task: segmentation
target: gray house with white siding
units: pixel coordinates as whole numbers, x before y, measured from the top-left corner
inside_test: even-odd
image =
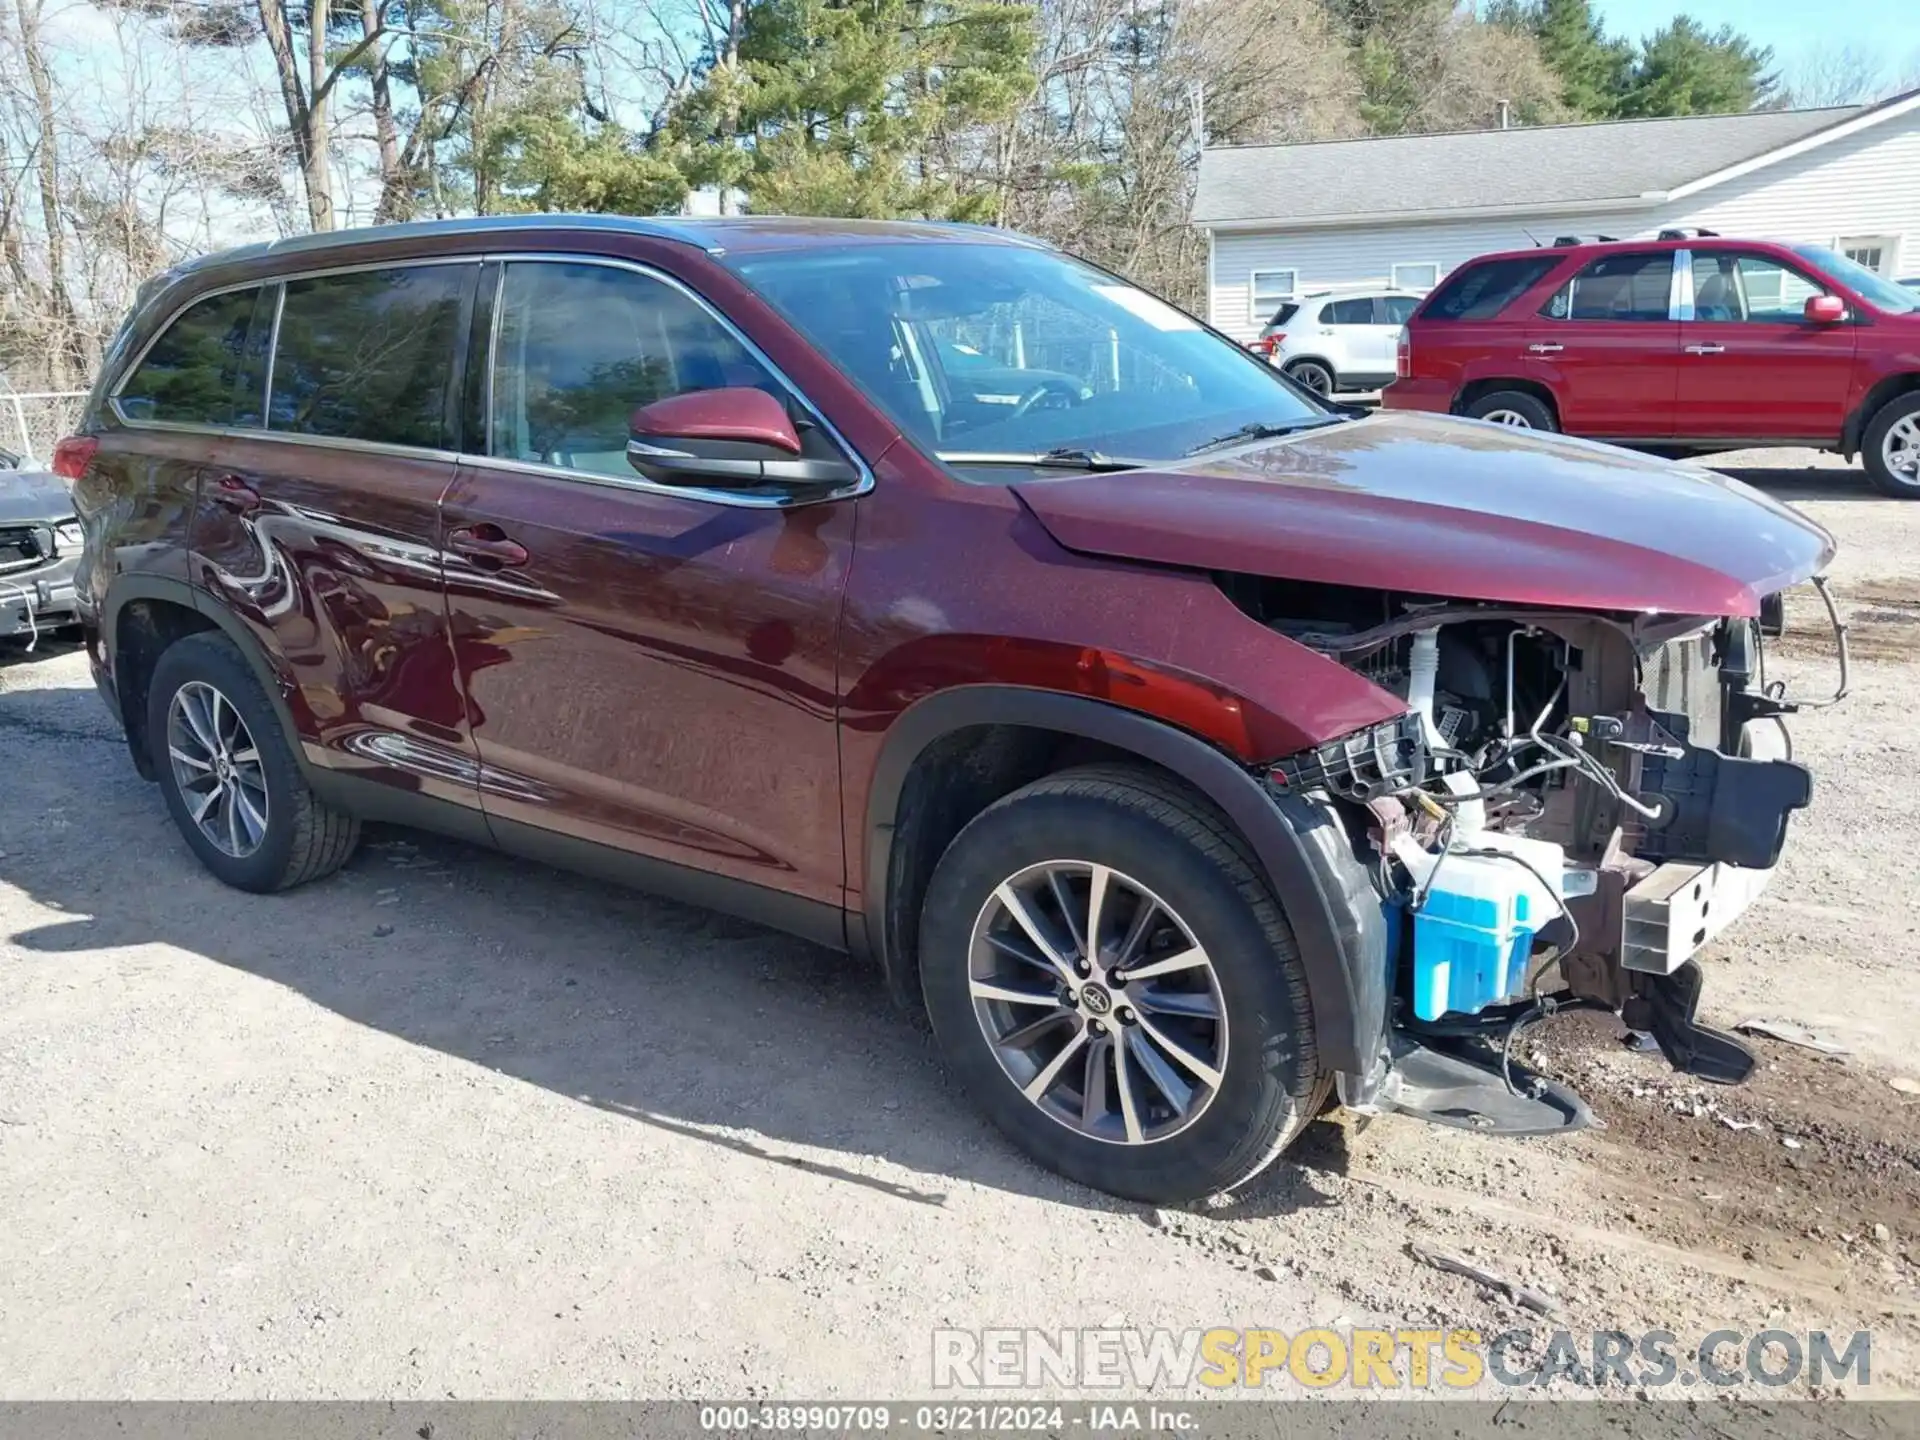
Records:
[[[1284,299],[1316,291],[1383,286],[1424,290],[1474,255],[1572,236],[1631,238],[1692,225],[1727,234],[1831,245],[1893,279],[1920,273],[1920,90],[1875,105],[1509,129],[1301,144],[1208,148],[1202,157],[1192,220],[1209,238],[1209,320],[1235,338],[1250,339]]]

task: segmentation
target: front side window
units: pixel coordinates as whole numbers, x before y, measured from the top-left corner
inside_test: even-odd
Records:
[[[1671,251],[1639,254],[1611,254],[1592,261],[1548,300],[1540,313],[1554,319],[1637,322],[1664,321],[1670,318],[1673,259]]]
[[[1561,257],[1551,255],[1474,262],[1454,272],[1429,298],[1422,311],[1422,320],[1469,321],[1494,319],[1558,265]]]
[[[1404,325],[1411,317],[1419,302],[1416,298],[1409,296],[1380,297],[1378,304],[1380,324]]]
[[[268,423],[272,431],[432,449],[452,448],[450,414],[457,338],[478,267],[454,263],[356,271],[291,280],[286,283],[273,364]]]
[[[1801,323],[1807,299],[1828,292],[1798,272],[1766,256],[1725,252],[1695,253],[1692,263],[1695,321],[1712,322]]]
[[[786,389],[722,323],[684,292],[659,278],[619,268],[582,263],[518,262],[508,265],[501,294],[494,361],[488,453],[496,457],[632,480],[636,477],[626,454],[631,413],[643,405],[690,391],[735,387],[758,388],[786,401]]]
[[[128,419],[214,426],[233,424],[235,391],[246,356],[247,339],[259,289],[252,287],[207,297],[191,305],[160,336],[122,386],[117,397],[121,411]],[[257,394],[252,407],[257,420]]]
[[[1795,245],[1792,250],[1819,270],[1851,289],[1879,309],[1888,313],[1912,313],[1920,310],[1920,293],[1893,282],[1854,261],[1823,247]]]
[[[1115,457],[1165,461],[1242,426],[1298,425],[1328,418],[1290,388],[1271,367],[1146,291],[1055,252],[1004,245],[938,242],[744,254],[730,263],[831,361],[926,449],[959,465],[962,456],[1040,455],[1059,449],[1081,449]]]

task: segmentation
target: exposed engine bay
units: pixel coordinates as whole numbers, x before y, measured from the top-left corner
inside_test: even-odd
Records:
[[[1570,1007],[1609,1011],[1677,1068],[1722,1084],[1745,1080],[1754,1058],[1739,1040],[1695,1021],[1702,976],[1692,956],[1759,895],[1780,855],[1790,816],[1811,800],[1811,773],[1793,760],[1783,717],[1800,706],[1765,676],[1764,639],[1784,629],[1781,596],[1770,596],[1758,620],[1537,610],[1225,575],[1219,585],[1245,614],[1407,701],[1405,715],[1279,761],[1267,783],[1333,810],[1372,876],[1385,917],[1391,979],[1381,1061],[1369,1075],[1341,1077],[1342,1099],[1352,1107],[1405,1109],[1437,1122],[1521,1134],[1579,1127],[1592,1119],[1576,1095],[1514,1062],[1513,1039],[1528,1027]],[[1847,689],[1845,630],[1818,580],[1837,637],[1842,677],[1833,704]]]

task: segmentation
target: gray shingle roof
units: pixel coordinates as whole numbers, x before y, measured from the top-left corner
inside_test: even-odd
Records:
[[[1389,137],[1319,143],[1211,148],[1202,154],[1193,214],[1195,224],[1271,219],[1276,224],[1334,217],[1516,207],[1551,209],[1557,205],[1612,200],[1634,203],[1794,142],[1853,116],[1866,107],[1842,107]]]

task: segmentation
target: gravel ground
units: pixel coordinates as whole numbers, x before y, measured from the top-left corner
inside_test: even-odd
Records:
[[[1795,1020],[1849,1047],[1845,1060],[1761,1040],[1763,1070],[1748,1088],[1708,1093],[1579,1016],[1544,1033],[1545,1062],[1585,1091],[1609,1127],[1557,1141],[1493,1141],[1388,1118],[1363,1129],[1326,1122],[1244,1196],[1185,1211],[1147,1211],[1058,1181],[1014,1156],[945,1083],[924,1035],[891,1012],[873,976],[800,941],[429,838],[382,831],[337,878],[273,900],[225,891],[192,861],[151,788],[138,782],[74,652],[41,654],[0,672],[0,1398],[869,1397],[929,1393],[935,1327],[1470,1325],[1489,1333],[1544,1322],[1507,1300],[1409,1258],[1412,1238],[1549,1293],[1571,1329],[1873,1330],[1873,1394],[1920,1389],[1920,1142],[1916,1142],[1920,808],[1912,805],[1920,507],[1874,499],[1857,471],[1781,452],[1724,463],[1815,516],[1842,541],[1835,579],[1862,657],[1848,703],[1794,725],[1819,786],[1773,891],[1711,954],[1707,1009],[1724,1023],[1757,1014]],[[1827,659],[1802,626],[1777,668],[1815,686]]]

